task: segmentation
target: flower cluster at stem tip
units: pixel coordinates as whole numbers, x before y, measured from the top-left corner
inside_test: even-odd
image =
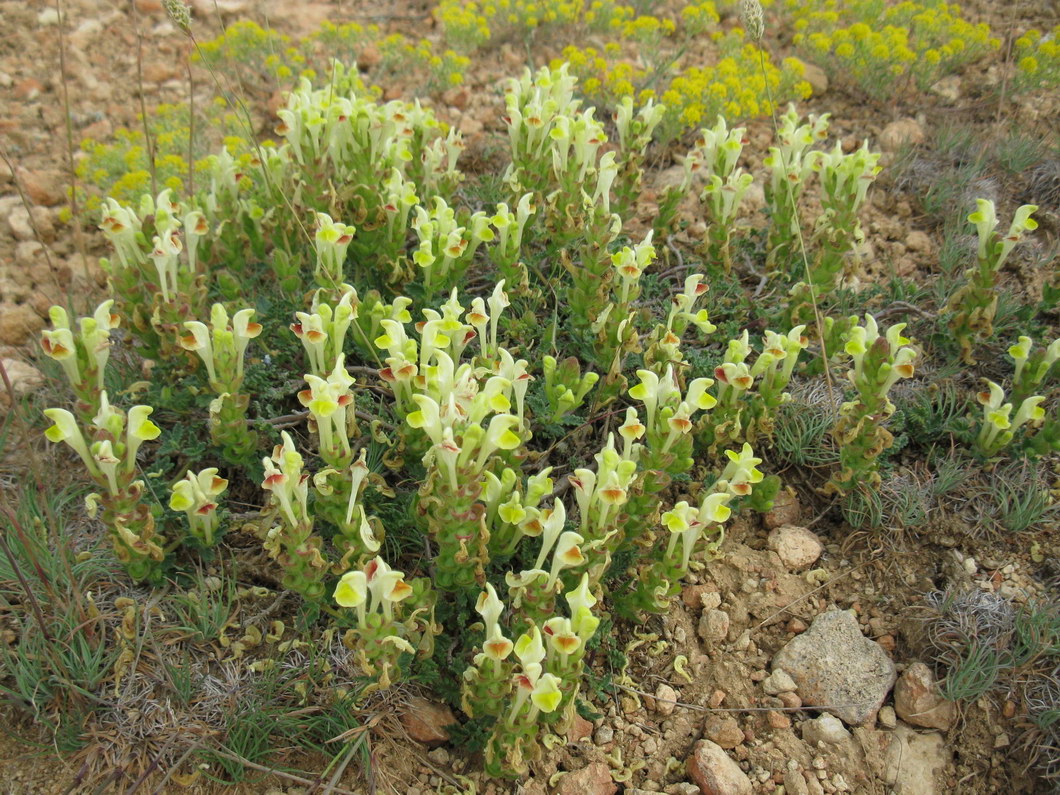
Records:
[[[1014,88],[1021,90],[1031,90],[1039,88],[1052,88],[1060,84],[1060,24],[1044,34],[1036,29],[1031,29],[1014,41],[1014,59],[1017,65],[1017,71],[1014,82]]]

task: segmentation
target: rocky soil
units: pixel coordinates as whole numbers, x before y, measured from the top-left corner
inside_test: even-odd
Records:
[[[410,700],[401,715],[402,732],[383,721],[374,761],[377,791],[416,795],[478,781],[478,792],[579,795],[660,792],[694,795],[861,793],[1042,792],[1046,785],[1023,768],[1027,757],[1018,747],[1027,727],[1004,696],[956,706],[940,698],[921,633],[921,596],[954,583],[1024,602],[1045,592],[1037,568],[1020,545],[979,535],[958,521],[913,535],[870,536],[821,520],[819,497],[791,492],[766,517],[735,526],[720,558],[697,573],[670,616],[625,629],[613,642],[631,657],[626,672],[606,671],[598,658],[596,672],[624,685],[612,701],[595,701],[596,720],[579,719],[526,782],[518,785],[487,783],[473,773],[478,763],[450,744],[443,728],[451,716],[428,700]],[[186,46],[155,0],[62,2],[63,20],[52,5],[0,1],[5,33],[0,42],[0,239],[0,358],[17,391],[39,389],[42,375],[32,366],[32,346],[51,304],[103,290],[98,258],[104,252],[92,218],[66,224],[61,220],[69,178],[67,137],[104,139],[118,128],[138,123],[137,54],[142,42],[143,88],[147,105],[181,99],[187,90],[182,63]],[[938,85],[923,107],[876,107],[830,89],[821,74],[811,109],[833,113],[833,134],[852,147],[868,136],[893,159],[903,145],[926,143],[930,133],[959,117],[991,124],[995,111],[976,86],[1000,79],[995,70]],[[416,4],[195,0],[196,16],[205,31],[247,16],[294,36],[312,30],[324,19],[372,22],[421,35],[428,18]],[[869,263],[895,265],[899,276],[929,273],[938,256],[939,234],[916,210],[915,197],[883,185],[868,211]],[[521,68],[523,55],[505,46],[474,68],[466,87],[437,99],[441,110],[471,139],[470,158],[489,168],[488,134],[498,128],[496,80]],[[0,793],[76,792],[76,766],[8,737],[0,736]],[[1057,97],[1024,98],[1005,109],[1005,117],[1030,129],[1057,119]],[[1001,31],[1023,16],[1044,27],[1052,10],[1020,3],[1006,13],[990,8]],[[242,789],[267,794],[309,792],[310,785],[274,777]],[[7,712],[7,722],[21,738],[35,739],[25,715]],[[1055,240],[1057,207],[1043,207],[1043,238]],[[751,149],[763,153],[769,125],[753,125]],[[1014,274],[1039,295],[1042,275]],[[314,776],[313,759],[292,759],[287,762]],[[59,25],[65,30],[65,70],[60,68]],[[344,785],[360,793],[363,780],[351,774]],[[666,183],[665,161],[655,183]]]

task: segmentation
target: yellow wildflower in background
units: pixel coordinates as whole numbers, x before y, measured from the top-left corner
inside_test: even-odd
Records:
[[[715,119],[719,114],[735,120],[768,115],[772,110],[769,99],[771,91],[775,101],[784,102],[808,97],[811,91],[809,84],[802,80],[803,65],[794,59],[787,59],[778,66],[766,55],[764,77],[761,55],[757,47],[744,41],[742,34],[731,33],[718,40],[719,50],[726,54],[714,65],[689,67],[674,74],[658,97],[666,108],[666,115],[660,127],[660,137],[666,140]],[[590,101],[597,104],[614,105],[624,96],[634,96],[642,101],[657,94],[642,84],[651,74],[628,63],[609,60],[592,48],[572,47],[563,50],[563,58],[570,64],[571,72],[585,80],[581,88]]]
[[[514,33],[526,35],[543,26],[562,28],[578,27],[594,31],[622,30],[627,24],[633,24],[626,35],[640,38],[664,32],[668,21],[651,17],[637,17],[633,7],[610,0],[501,0],[479,3],[474,0],[442,0],[434,12],[448,42],[460,50],[470,52],[498,37]]]
[[[878,0],[821,0],[813,4],[784,0],[783,7],[793,15],[793,44],[835,77],[852,82],[876,98],[891,96],[901,85],[899,79],[925,89],[940,78],[978,59],[1000,45],[987,25],[963,19],[959,5],[933,2],[904,2],[883,4]]]
[[[1014,57],[1017,64],[1017,68],[1012,87],[1019,92],[1046,88],[1054,88],[1060,84],[1060,24],[1044,35],[1036,29],[1029,30],[1014,41]]]

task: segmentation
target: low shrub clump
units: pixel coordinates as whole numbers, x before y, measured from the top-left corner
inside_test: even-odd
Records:
[[[1035,205],[1020,206],[1001,230],[994,202],[981,198],[967,221],[979,244],[966,273],[926,319],[888,323],[864,307],[847,309],[865,249],[861,215],[880,166],[878,151],[830,140],[828,115],[781,112],[759,177],[746,169],[747,132],[731,119],[773,114],[778,103],[807,93],[796,61],[774,65],[759,47],[761,31],[710,34],[723,57],[712,67],[676,69],[674,62],[619,72],[591,49],[567,49],[566,60],[508,80],[504,89],[507,170],[496,180],[466,171],[462,137],[421,101],[382,100],[350,66],[308,67],[307,48],[244,25],[198,51],[215,70],[231,57],[296,83],[285,92],[273,140],[228,136],[208,155],[191,135],[191,109],[164,108],[148,126],[157,160],[150,165],[135,133],[113,145],[87,144],[82,174],[104,193],[93,208],[112,253],[102,261],[111,295],[84,317],[54,306],[41,348],[70,387],[71,400],[45,409],[47,439],[72,450],[92,491],[83,499],[143,602],[178,584],[181,633],[170,645],[215,642],[230,674],[274,710],[288,681],[300,716],[327,714],[312,726],[278,717],[275,731],[353,737],[358,706],[406,681],[433,684],[467,716],[463,731],[478,738],[490,776],[519,777],[573,721],[603,627],[619,619],[666,613],[688,574],[718,554],[733,517],[770,510],[789,461],[812,465],[808,479],[860,526],[921,521],[929,508],[910,505],[900,449],[947,450],[960,473],[1019,463],[1030,468],[1060,448],[1054,384],[1060,348],[1034,313],[1015,338],[998,339],[996,274],[1035,228]],[[944,7],[928,11],[905,2],[887,19],[916,33],[894,35],[895,62],[856,21],[821,48],[813,30],[826,19],[800,15],[808,42],[858,74],[925,83],[993,45]],[[607,3],[446,3],[437,12],[448,35],[468,49],[515,30],[574,22],[618,32],[627,42],[705,33],[719,20],[712,3],[689,4],[671,25]],[[139,658],[149,611],[115,597],[105,618],[85,607],[62,621],[122,638],[115,660],[87,642],[75,687],[93,693],[102,666],[125,672]],[[977,352],[997,342],[1007,345],[1013,371],[940,401],[925,400],[927,381],[942,365],[974,366]],[[644,186],[649,147],[695,129],[675,183],[647,199]],[[297,607],[267,622],[233,625],[236,605],[273,595]],[[329,26],[311,42],[333,47],[368,47],[371,29]],[[222,685],[190,673],[181,682],[189,715]],[[408,44],[451,85],[462,61]],[[201,112],[217,132],[248,125],[237,108],[227,120],[219,108]],[[257,552],[254,588],[235,588],[247,546]],[[269,732],[257,738],[233,712],[225,730],[266,748]],[[689,197],[704,233],[692,240],[678,207]],[[202,740],[190,750],[220,767],[225,756]],[[743,289],[744,276],[772,290],[768,302]],[[100,578],[89,566],[71,581],[87,589]],[[16,697],[37,704],[21,668]],[[584,95],[610,103],[613,117],[585,104]],[[744,202],[760,180],[763,210]]]

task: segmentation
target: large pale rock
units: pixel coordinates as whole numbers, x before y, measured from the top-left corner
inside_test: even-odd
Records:
[[[957,75],[949,75],[944,77],[930,87],[930,91],[949,103],[954,103],[961,97],[962,89],[961,78]]]
[[[657,172],[653,179],[652,187],[661,198],[669,189],[681,187],[685,178],[685,171],[684,166],[679,164]],[[701,188],[705,183],[705,169],[700,169],[692,173],[692,181],[689,189],[690,193],[694,193],[696,189]]]
[[[950,753],[947,749],[942,735],[936,732],[920,734],[905,725],[899,725],[889,736],[890,741],[885,756],[884,781],[891,786],[893,795],[936,795],[939,791],[935,779],[943,774],[949,762]]]
[[[18,81],[15,85],[12,92],[15,98],[28,103],[38,100],[45,89],[43,85],[37,78],[29,77]]]
[[[11,345],[21,345],[38,332],[44,327],[44,321],[31,306],[24,304],[17,305],[3,304],[0,308],[0,344]]]
[[[873,718],[895,682],[896,674],[894,664],[878,644],[864,637],[853,614],[847,611],[835,610],[818,615],[808,631],[791,640],[772,660],[772,668],[783,668],[798,685],[798,694],[805,705],[825,708],[850,725],[860,725]]]
[[[602,762],[595,762],[579,770],[570,772],[563,775],[554,791],[555,795],[614,795],[618,789],[617,785],[613,782],[608,765]]]
[[[198,14],[204,17],[215,12],[215,11],[225,15],[246,15],[251,6],[250,0],[192,0],[192,4]]]
[[[461,117],[458,127],[460,132],[465,138],[472,139],[481,136],[485,128],[484,123],[479,119],[471,115],[466,114]]]
[[[698,634],[705,643],[712,644],[719,643],[725,639],[728,633],[730,625],[730,616],[724,611],[715,609],[705,610],[701,617],[697,628]]]
[[[886,152],[895,152],[903,146],[912,146],[922,143],[925,137],[923,128],[914,118],[904,118],[888,123],[880,134],[879,141],[881,149]]]
[[[34,238],[34,233],[29,214],[25,207],[20,206],[16,206],[7,214],[7,224],[13,237],[18,241],[26,241]]]
[[[794,58],[800,62],[803,68],[803,79],[810,84],[814,96],[819,96],[823,94],[828,90],[829,82],[827,75],[822,68],[812,63]]]
[[[766,204],[764,188],[761,183],[755,182],[750,185],[745,193],[740,205],[739,212],[740,216],[752,216],[763,208]]]
[[[16,174],[23,190],[33,204],[51,207],[60,203],[66,198],[63,186],[63,179],[60,172],[53,170],[31,170],[23,168],[16,168]]]
[[[708,740],[700,740],[695,746],[686,763],[687,772],[690,778],[701,790],[704,795],[751,795],[753,790],[751,781],[735,762],[725,752],[720,746]]]
[[[28,364],[17,359],[3,358],[0,362],[6,374],[16,398],[23,397],[41,386],[44,380],[43,376],[40,371]],[[11,397],[5,385],[0,381],[0,408],[8,409],[11,404]]]
[[[818,743],[823,743],[831,745],[837,745],[850,738],[851,734],[844,728],[843,722],[831,714],[825,713],[815,719],[807,721],[802,725],[802,739],[813,748],[817,747]]]
[[[22,240],[16,244],[15,251],[15,263],[20,266],[22,270],[27,270],[40,261],[44,259],[44,248],[37,240]]]
[[[55,229],[51,212],[45,207],[32,207],[30,212],[22,204],[14,205],[7,215],[7,223],[13,237],[18,241],[36,240],[38,236],[45,242],[49,242],[55,239]]]
[[[156,83],[161,84],[178,76],[178,70],[175,64],[167,61],[152,61],[144,64],[142,70],[143,80],[147,83]]]
[[[770,532],[768,539],[768,544],[778,555],[785,566],[793,570],[801,570],[813,564],[820,556],[823,551],[823,546],[818,537],[808,529],[794,525],[784,525]]]
[[[785,791],[785,795],[811,795],[805,778],[801,771],[794,769],[789,769],[784,773],[783,782]]]
[[[331,19],[334,15],[334,7],[330,3],[314,2],[306,2],[292,3],[281,0],[268,0],[264,3],[266,16],[272,23],[275,28],[288,31],[289,35],[301,37],[318,30],[325,21]],[[212,0],[198,0],[206,4],[212,5]]]
[[[356,61],[358,68],[362,71],[367,71],[380,64],[383,60],[383,55],[379,48],[372,44],[368,44],[360,49],[356,57]],[[443,99],[450,105],[455,105],[451,98],[456,90],[443,94]],[[466,100],[464,105],[458,109],[462,109],[466,108]]]
[[[895,711],[901,719],[915,726],[938,729],[946,732],[954,721],[956,714],[955,703],[946,700],[938,693],[934,677],[929,667],[921,662],[915,662],[906,669],[895,685]]]
[[[430,747],[434,747],[446,742],[450,739],[447,727],[458,722],[448,706],[434,702],[424,698],[415,698],[410,701],[406,711],[401,714],[400,721],[411,738]]]

